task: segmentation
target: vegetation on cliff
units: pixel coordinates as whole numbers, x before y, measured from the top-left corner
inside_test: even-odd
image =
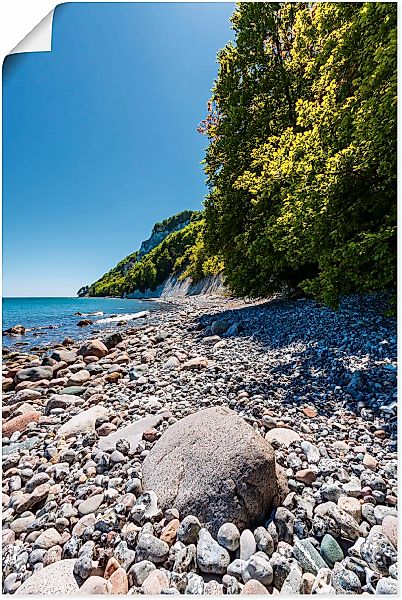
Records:
[[[198,281],[207,275],[218,273],[223,268],[219,261],[206,256],[203,241],[204,221],[202,212],[187,211],[189,223],[181,229],[174,231],[179,222],[176,215],[154,226],[153,233],[164,230],[168,227],[174,230],[163,239],[163,240],[138,260],[138,251],[125,258],[114,268],[104,275],[97,281],[85,289],[85,295],[94,296],[121,296],[138,290],[142,292],[149,290],[153,291],[171,275],[176,275],[180,278],[190,276],[194,281]]]
[[[206,225],[205,240],[209,253],[223,255],[226,282],[235,293],[261,297],[283,288],[299,288],[317,298],[335,306],[341,294],[393,288],[396,280],[396,3],[239,3],[232,18],[236,39],[218,53],[219,73],[209,105],[209,114],[199,129],[210,138],[204,165],[210,189],[206,204]]]

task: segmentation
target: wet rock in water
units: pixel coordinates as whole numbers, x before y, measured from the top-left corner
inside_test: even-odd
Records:
[[[5,330],[3,330],[3,335],[8,335],[13,336],[20,335],[24,335],[26,331],[26,329],[23,325],[19,324],[20,325],[15,325]]]
[[[65,559],[57,562],[45,567],[28,578],[17,590],[15,594],[24,595],[67,595],[76,594],[79,589],[77,582],[74,576],[73,571],[76,559]]]
[[[200,570],[205,573],[210,573],[221,574],[225,573],[230,561],[230,556],[226,549],[222,547],[214,540],[209,532],[205,529],[201,529],[199,533],[199,537],[197,545],[197,564]]]
[[[146,456],[143,465],[143,488],[155,491],[162,511],[174,505],[181,514],[194,514],[214,535],[225,521],[233,523],[241,530],[265,516],[274,502],[279,500],[280,493],[275,466],[274,452],[270,445],[235,413],[225,408],[210,408],[188,416],[168,428]]]
[[[77,322],[77,326],[81,327],[85,327],[93,324],[93,321],[89,319],[84,319]]]

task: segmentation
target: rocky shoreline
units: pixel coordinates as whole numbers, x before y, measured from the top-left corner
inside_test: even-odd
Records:
[[[209,297],[189,297],[172,301],[172,310],[152,312],[144,324],[104,333],[99,339],[76,343],[71,340],[37,355],[9,352],[3,358],[3,593],[32,594],[110,593],[115,594],[297,594],[302,593],[397,594],[396,321],[384,317],[384,299],[376,296],[345,298],[338,313],[309,300],[255,302]]]

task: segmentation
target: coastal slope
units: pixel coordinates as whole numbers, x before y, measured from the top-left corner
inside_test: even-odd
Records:
[[[195,294],[223,290],[222,281],[219,275],[222,270],[222,265],[217,259],[206,254],[203,240],[204,220],[202,211],[190,211],[186,210],[154,225],[150,238],[143,242],[140,248],[122,260],[112,269],[91,285],[82,287],[78,292],[78,296],[118,296],[132,298]]]

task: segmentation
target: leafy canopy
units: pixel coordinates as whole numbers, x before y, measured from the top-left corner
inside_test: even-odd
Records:
[[[204,243],[209,254],[220,254],[224,259],[226,281],[235,293],[261,297],[284,288],[298,288],[336,307],[340,294],[388,289],[396,283],[396,3],[239,3],[232,18],[236,40],[218,53],[219,73],[214,86],[208,114],[199,129],[210,138],[204,164],[210,190],[206,202]]]

